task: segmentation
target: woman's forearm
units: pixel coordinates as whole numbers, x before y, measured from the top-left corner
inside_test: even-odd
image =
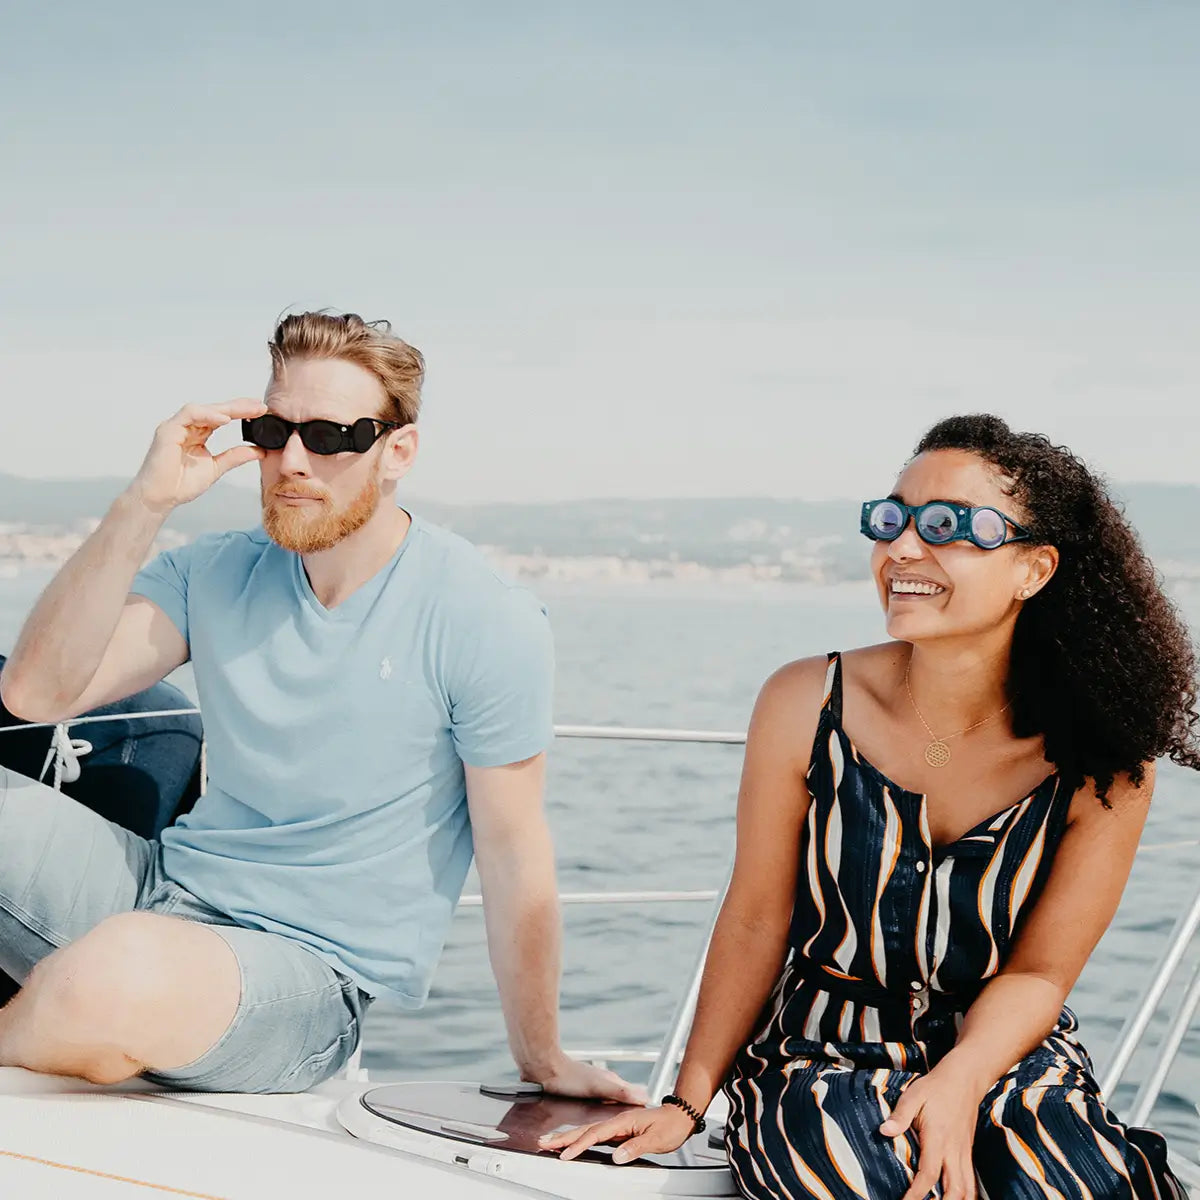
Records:
[[[704,968],[695,1017],[675,1089],[680,1096],[701,1111],[705,1110],[727,1075],[738,1050],[748,1041],[764,1004],[780,974],[786,950],[786,925],[774,930],[729,908],[727,903],[717,921]]]
[[[955,1047],[943,1061],[971,1081],[981,1096],[1016,1064],[1041,1043],[1056,1025],[1067,994],[1061,985],[1040,975],[1002,972],[991,980],[968,1010]]]

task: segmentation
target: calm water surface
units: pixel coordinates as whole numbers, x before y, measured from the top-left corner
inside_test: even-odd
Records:
[[[775,667],[792,658],[882,639],[881,621],[870,585],[721,587],[664,584],[636,589],[555,585],[538,589],[550,607],[559,650],[557,716],[560,722],[744,729],[757,688]],[[577,742],[560,741],[553,751],[548,794],[563,890],[700,889],[720,886],[730,861],[740,747]],[[693,964],[709,913],[707,904],[668,903],[656,906],[567,907],[562,1004],[563,1037],[568,1048],[656,1047]],[[1200,775],[1164,765],[1144,841],[1149,850],[1140,854],[1118,915],[1070,999],[1081,1019],[1083,1037],[1101,1071],[1125,1017],[1146,983],[1177,914],[1193,897],[1199,874]],[[488,1077],[512,1072],[487,956],[480,909],[463,909],[456,918],[427,1009],[412,1015],[382,1000],[371,1008],[364,1061],[375,1077]],[[1200,1127],[1191,1100],[1200,1099],[1200,1033],[1192,1031],[1154,1119],[1179,1149],[1200,1147]],[[0,580],[0,650],[10,646],[21,619],[48,574],[28,572]],[[1200,587],[1175,590],[1193,628],[1200,629]],[[1147,1069],[1145,1059],[1134,1062],[1134,1081]],[[1118,1109],[1131,1098],[1124,1090],[1115,1098]],[[629,1067],[628,1076],[644,1076],[646,1067]]]

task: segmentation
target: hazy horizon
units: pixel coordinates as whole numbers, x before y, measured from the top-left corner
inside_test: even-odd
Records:
[[[261,392],[270,327],[281,309],[332,306],[390,319],[429,359],[422,453],[406,490],[438,503],[744,497],[819,499],[883,494],[925,427],[950,412],[991,411],[1066,443],[1114,481],[1200,482],[1194,313],[1200,308],[1200,146],[1191,128],[1200,105],[1200,6],[1016,2],[1002,9],[935,0],[908,14],[878,0],[829,8],[772,0],[574,6],[531,0],[498,7],[474,0],[447,7],[360,0],[350,20],[311,0],[261,12],[224,0],[194,10],[117,0],[102,10],[71,0],[51,8],[22,6],[0,17],[0,112],[6,117],[5,287],[0,295],[0,470],[41,478],[129,477],[137,468],[156,423],[180,405]]]
[[[411,489],[402,481],[397,492],[397,504],[430,502],[439,505],[479,506],[488,504],[513,505],[597,504],[626,502],[651,504],[658,502],[687,503],[754,501],[825,504],[845,503],[858,506],[867,498],[865,494],[853,495],[849,493],[805,496],[752,492],[715,494],[633,495],[618,493],[607,495],[586,494],[550,500],[528,500],[497,496],[482,500],[442,498]],[[0,472],[0,476],[46,485],[80,483],[122,482],[130,477],[112,474],[88,476],[34,476],[6,470]],[[1200,492],[1200,481],[1172,481],[1105,477],[1107,482],[1120,498],[1121,489],[1162,488],[1186,488]],[[223,477],[216,486],[254,493],[259,489],[248,467]]]

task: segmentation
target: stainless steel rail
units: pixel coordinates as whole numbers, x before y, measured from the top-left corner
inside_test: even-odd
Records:
[[[722,744],[743,745],[746,740],[746,733],[737,731],[719,731],[681,730],[647,727],[597,726],[575,725],[554,725],[555,736],[562,738],[578,738],[604,740],[626,740],[706,744]]]
[[[555,736],[562,738],[578,738],[602,740],[640,740],[666,742],[729,744],[745,744],[746,734],[740,731],[681,730],[650,727],[598,726],[559,724],[554,726]],[[73,717],[60,722],[32,722],[0,728],[0,733],[16,731],[22,729],[53,728],[59,725],[70,726],[120,720],[134,720],[186,715],[201,715],[198,707],[185,708],[121,714],[109,714]]]
[[[559,901],[563,904],[609,904],[687,902],[712,901],[719,896],[719,892],[711,890],[679,891],[659,890],[615,892],[597,892],[559,893]],[[467,894],[460,897],[460,907],[482,907],[482,898],[481,894]]]
[[[681,994],[657,1056],[647,1085],[650,1101],[657,1102],[672,1090],[675,1073],[681,1060],[695,1012],[709,946],[729,879],[721,891],[721,897],[713,906],[706,931],[698,950],[687,988]]]
[[[1158,1054],[1153,1067],[1139,1089],[1134,1101],[1128,1122],[1136,1126],[1146,1123],[1161,1092],[1200,1002],[1200,963],[1197,964],[1178,1010],[1158,1047]]]
[[[1170,982],[1181,962],[1200,925],[1200,888],[1198,888],[1190,906],[1180,914],[1169,938],[1161,959],[1140,1002],[1128,1018],[1119,1036],[1112,1058],[1100,1084],[1102,1095],[1111,1096],[1121,1081],[1132,1057],[1140,1044]]]

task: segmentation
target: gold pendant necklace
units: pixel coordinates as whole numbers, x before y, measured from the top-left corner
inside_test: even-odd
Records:
[[[928,724],[917,706],[912,694],[909,680],[911,660],[905,672],[905,687],[914,711],[931,738],[924,751],[924,758],[928,765],[935,768],[947,767],[951,759],[951,752],[947,742],[952,738],[960,736],[996,719],[1011,707],[1011,701],[997,712],[988,717],[944,738],[939,737]]]

